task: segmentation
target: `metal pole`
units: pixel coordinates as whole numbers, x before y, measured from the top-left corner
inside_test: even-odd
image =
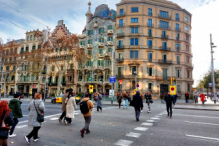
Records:
[[[0,92],[1,92],[2,88],[3,76],[4,67],[4,63],[2,63],[2,68],[1,73],[2,71],[1,81],[1,85]],[[1,95],[2,93],[0,93],[0,98],[1,100]]]
[[[214,72],[214,67],[213,54],[214,53],[213,50],[212,36],[210,33],[210,38],[211,52],[211,66],[212,80],[212,89],[213,93],[214,103],[216,104],[215,90],[215,85]]]
[[[113,70],[114,57],[114,46],[112,49],[112,64],[111,62],[112,68],[112,75],[113,77],[114,68]],[[111,104],[113,104],[114,92],[114,83],[112,83],[112,91],[113,91],[111,99]]]
[[[44,100],[44,102],[46,98],[46,94],[47,82],[47,76],[48,62],[48,57],[46,57],[46,76],[45,83],[45,87]]]

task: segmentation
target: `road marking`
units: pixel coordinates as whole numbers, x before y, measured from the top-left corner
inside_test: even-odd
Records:
[[[153,126],[153,123],[143,123],[140,125],[145,126]]]
[[[147,122],[151,122],[152,123],[156,121],[154,120],[147,120]]]
[[[74,115],[79,115],[81,113],[74,113]]]
[[[219,141],[219,139],[217,138],[206,137],[193,135],[185,135],[188,137],[198,138],[201,139],[212,140]]]
[[[23,121],[22,121],[17,124],[20,124],[25,123],[29,121],[27,120]]]
[[[199,124],[210,125],[219,126],[219,124],[210,123],[198,122],[193,122],[185,121],[186,123],[190,123]]]
[[[28,125],[19,125],[21,126],[17,126],[15,127],[20,129],[21,128],[28,127]]]
[[[215,117],[203,116],[190,115],[180,114],[173,114],[176,115],[184,116],[195,117],[204,118],[208,118],[219,119],[219,117]]]
[[[48,116],[43,117],[45,118],[49,118],[52,117],[63,114],[61,112],[60,114],[56,114]]]
[[[126,136],[131,137],[139,138],[142,134],[138,133],[128,132],[130,133],[126,134]]]
[[[160,118],[159,118],[158,118],[155,117],[150,119],[154,120],[160,120]]]
[[[50,118],[50,120],[58,120],[60,118]]]
[[[148,129],[149,128],[142,127],[138,127],[133,130],[143,131],[147,131]]]
[[[117,141],[115,144],[115,145],[122,146],[130,146],[133,142],[134,141],[124,140],[120,139],[122,140]]]

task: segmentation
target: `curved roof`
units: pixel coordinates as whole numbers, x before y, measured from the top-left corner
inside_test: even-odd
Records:
[[[110,19],[114,21],[116,20],[116,11],[114,10],[110,10],[108,6],[109,5],[103,4],[101,6],[100,4],[97,8],[96,6],[95,12],[93,16],[94,17],[98,17],[108,19]]]

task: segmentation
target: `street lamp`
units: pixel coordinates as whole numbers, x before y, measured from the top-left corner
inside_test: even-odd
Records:
[[[2,66],[2,67],[1,73],[2,71],[1,79],[1,85],[0,92],[2,91],[2,87],[3,75],[4,67],[4,63],[0,63]],[[0,94],[0,100],[1,98],[1,93]]]

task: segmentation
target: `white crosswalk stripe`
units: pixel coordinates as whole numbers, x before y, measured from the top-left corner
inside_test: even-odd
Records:
[[[143,131],[147,131],[148,129],[149,128],[141,127],[137,127],[133,130]]]
[[[153,123],[143,123],[140,125],[145,126],[153,126]]]
[[[122,140],[117,141],[115,144],[115,145],[122,146],[130,146],[133,142],[134,141],[124,140],[120,139]]]
[[[138,138],[143,134],[130,132],[126,134],[127,135],[125,136]]]

